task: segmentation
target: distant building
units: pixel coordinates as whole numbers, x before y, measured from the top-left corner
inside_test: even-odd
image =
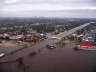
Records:
[[[96,42],[96,33],[92,32],[87,34],[82,38],[82,41],[91,42]]]

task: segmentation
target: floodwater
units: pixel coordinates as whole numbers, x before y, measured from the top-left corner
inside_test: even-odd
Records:
[[[75,51],[72,49],[72,45],[67,45],[64,47],[60,47],[60,46],[55,49],[51,50],[46,48],[42,48],[38,53],[37,51],[37,54],[33,56],[30,56],[28,55],[24,57],[23,58],[24,65],[20,67],[18,67],[18,63],[17,62],[15,63],[4,63],[0,64],[0,72],[96,72],[96,51],[82,51],[84,50]]]

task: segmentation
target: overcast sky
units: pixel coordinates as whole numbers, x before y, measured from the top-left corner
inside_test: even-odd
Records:
[[[0,0],[0,17],[32,17],[36,16],[40,17],[38,16],[44,17],[42,16],[47,17],[82,17],[91,18],[89,17],[93,18],[96,17],[96,0]]]

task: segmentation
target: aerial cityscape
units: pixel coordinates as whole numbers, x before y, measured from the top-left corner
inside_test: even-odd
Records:
[[[96,2],[95,0],[25,0],[1,0],[0,3],[0,72],[96,72],[96,4],[95,6]]]

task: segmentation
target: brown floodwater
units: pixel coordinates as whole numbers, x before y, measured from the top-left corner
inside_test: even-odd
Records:
[[[75,51],[72,49],[72,45],[66,45],[65,47],[61,47],[59,46],[55,49],[51,50],[46,48],[44,48],[38,52],[37,51],[36,55],[32,56],[28,56],[28,55],[24,57],[23,56],[24,64],[25,65],[18,67],[18,63],[4,63],[0,64],[0,72],[96,72],[96,51],[85,51],[81,50]]]

